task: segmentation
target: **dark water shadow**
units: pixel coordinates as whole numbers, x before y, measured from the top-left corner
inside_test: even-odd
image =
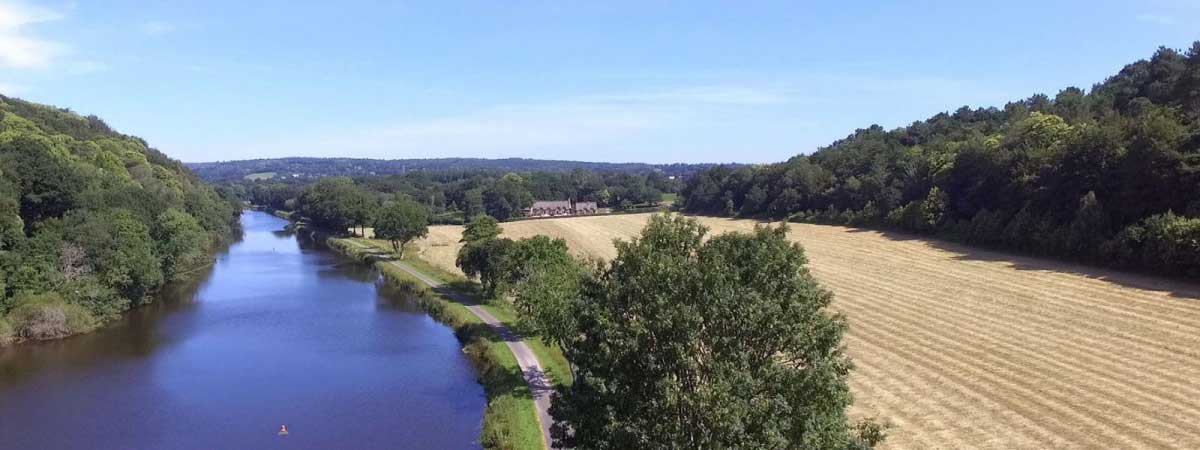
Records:
[[[889,230],[847,227],[851,233],[876,233],[890,240],[899,242],[916,241],[937,249],[953,254],[955,260],[968,261],[1004,262],[1006,266],[1019,271],[1036,271],[1064,273],[1102,281],[1126,287],[1165,293],[1174,298],[1189,300],[1200,300],[1200,282],[1172,278],[1160,275],[1116,270],[1062,260],[1024,255],[1003,251],[972,246],[934,238]]]
[[[414,314],[425,315],[426,313],[419,300],[419,294],[403,288],[394,286],[386,282],[376,274],[376,284],[377,290],[376,309],[380,311],[399,312]]]
[[[0,348],[0,387],[14,385],[19,381],[38,374],[51,368],[60,368],[69,371],[126,360],[143,359],[178,343],[177,339],[161,331],[165,318],[176,313],[196,308],[199,290],[213,275],[215,264],[211,264],[207,267],[190,273],[187,277],[168,284],[153,296],[153,300],[123,313],[116,319],[93,332],[56,340],[27,342]],[[223,257],[228,250],[228,245],[218,250],[217,258]]]
[[[503,367],[492,361],[482,361],[476,358],[472,358],[480,373],[480,378],[486,380],[484,384],[487,390],[489,401],[499,395],[506,394],[519,399],[534,399],[534,393],[526,379],[526,374],[518,367]],[[472,323],[460,327],[454,332],[464,344],[469,344],[472,339],[477,340],[484,345],[489,345],[509,339],[500,336],[495,327],[481,323]],[[549,389],[553,389],[552,384],[546,379],[545,384],[551,386]]]

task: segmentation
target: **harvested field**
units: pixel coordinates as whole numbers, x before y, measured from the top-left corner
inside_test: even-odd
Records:
[[[831,226],[791,224],[791,237],[805,245],[815,277],[836,295],[834,309],[844,313],[851,327],[845,343],[856,365],[851,384],[856,397],[855,414],[875,416],[893,425],[885,448],[1061,448],[1200,448],[1200,285],[999,253],[903,235]],[[504,224],[505,236],[516,238],[542,234],[564,238],[579,255],[613,258],[612,239],[637,235],[649,215],[621,215],[524,221]],[[462,227],[436,225],[419,245],[422,257],[451,271]],[[753,221],[701,218],[716,233],[751,230]]]

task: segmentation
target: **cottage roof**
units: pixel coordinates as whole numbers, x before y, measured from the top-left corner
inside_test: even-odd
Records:
[[[535,201],[532,206],[533,209],[554,209],[561,208],[570,209],[571,207],[570,201],[564,200],[562,201]]]

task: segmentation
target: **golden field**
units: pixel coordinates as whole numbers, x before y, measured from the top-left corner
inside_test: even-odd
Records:
[[[856,416],[874,416],[892,425],[885,448],[983,448],[987,449],[1048,448],[1200,448],[1200,285],[994,252],[912,236],[832,226],[791,224],[791,238],[804,245],[815,277],[836,295],[834,309],[845,314],[850,326],[845,345],[856,366],[851,380]],[[565,239],[577,254],[602,258],[615,257],[612,240],[637,235],[649,214],[531,220],[502,224],[506,237],[517,238],[541,234]],[[434,226],[418,246],[423,259],[453,272],[461,226]],[[751,230],[756,221],[698,218],[715,233]]]

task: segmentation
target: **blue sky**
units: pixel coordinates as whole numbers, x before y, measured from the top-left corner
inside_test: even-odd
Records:
[[[187,162],[287,156],[345,156],[378,158],[465,157],[516,157],[645,162],[772,162],[810,151],[873,123],[892,128],[964,105],[995,106],[1039,92],[1053,95],[1064,86],[1088,87],[1161,46],[1184,48],[1200,37],[1200,0],[941,2],[659,2],[482,1],[478,2],[181,2],[19,2],[0,0],[0,93],[98,115],[120,131],[141,136],[166,153]]]

